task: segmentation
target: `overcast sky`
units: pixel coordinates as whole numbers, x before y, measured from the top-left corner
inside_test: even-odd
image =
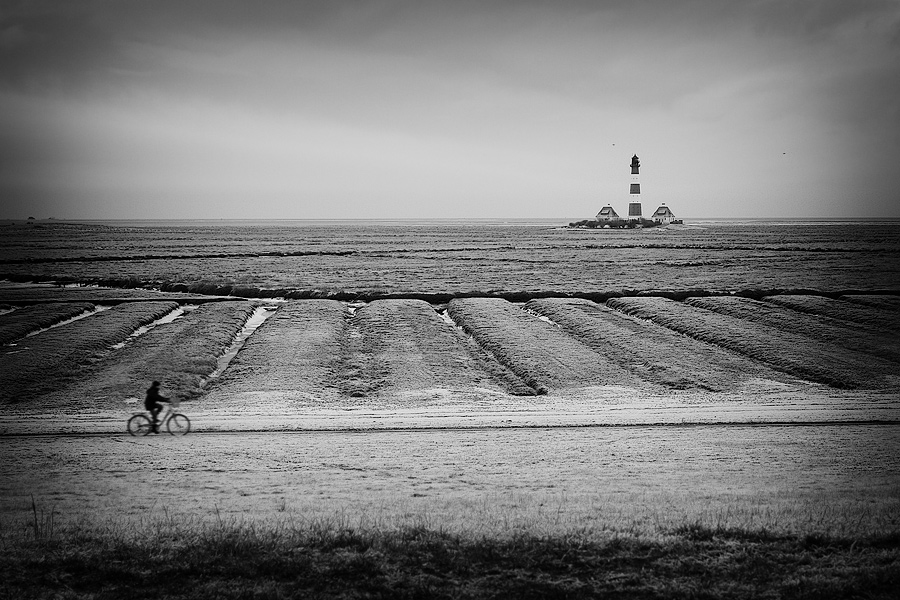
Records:
[[[627,210],[631,154],[639,154],[645,215],[664,202],[680,217],[900,217],[900,2],[893,0],[484,1],[320,1],[239,2],[230,0],[77,1],[3,0],[0,10],[0,218],[16,218],[590,218],[608,202],[622,215]]]

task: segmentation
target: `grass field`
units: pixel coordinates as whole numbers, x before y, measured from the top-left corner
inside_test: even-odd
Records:
[[[889,331],[895,335],[900,334],[900,317],[895,309],[875,307],[858,302],[850,303],[825,297],[799,294],[791,295],[766,296],[765,300],[797,311],[820,315],[864,326],[879,331]]]
[[[422,300],[379,300],[356,310],[352,320],[350,337],[352,369],[345,388],[348,395],[364,396],[376,394],[380,391],[407,396],[413,394],[433,397],[444,402],[451,402],[454,395],[463,394],[474,388],[503,393],[524,387],[521,382],[502,377],[499,365],[489,360],[486,354],[477,351],[457,329],[444,322],[432,306]]]
[[[3,375],[0,391],[0,402],[14,402],[52,390],[61,386],[92,360],[107,352],[111,346],[123,342],[138,328],[164,316],[178,308],[178,304],[173,302],[134,302],[120,305],[77,321],[43,332],[19,342],[13,347],[6,346],[0,357],[0,371]]]
[[[283,296],[293,292],[312,299],[328,294],[433,294],[482,296],[517,293],[608,294],[631,290],[717,290],[730,292],[772,290],[878,291],[900,289],[898,228],[895,223],[849,223],[832,227],[819,224],[714,223],[646,230],[594,231],[564,229],[565,220],[543,224],[387,223],[344,222],[326,223],[241,223],[201,224],[186,222],[130,224],[41,223],[41,228],[13,224],[3,227],[0,239],[0,277],[24,281],[53,281],[135,287],[146,286],[180,292],[229,293],[235,289]]]
[[[5,400],[48,410],[61,406],[115,408],[125,398],[139,398],[151,380],[162,379],[168,393],[184,399],[197,398],[198,406],[242,412],[247,405],[294,413],[336,405],[421,406],[540,394],[580,394],[607,403],[612,396],[631,398],[657,396],[671,391],[722,394],[762,394],[793,389],[805,396],[810,384],[887,393],[900,381],[893,369],[900,357],[891,333],[820,314],[795,310],[779,303],[736,297],[689,297],[682,302],[654,296],[612,298],[604,305],[586,299],[546,298],[519,304],[496,298],[457,298],[445,305],[433,305],[418,299],[393,299],[351,304],[330,300],[274,300],[263,310],[259,300],[217,298],[194,305],[190,297],[174,303],[163,293],[158,301],[117,299],[114,304],[85,304],[78,289],[70,310],[61,302],[27,305],[0,316],[15,326],[15,340],[0,352],[0,379]],[[234,349],[237,354],[220,374],[218,362],[255,311],[261,311],[262,324]],[[41,331],[41,324],[74,312],[88,316]],[[852,310],[890,315],[893,311],[835,299]],[[84,306],[99,306],[99,313],[79,313]]]
[[[839,297],[840,300],[852,302],[879,309],[889,311],[896,311],[900,310],[900,297],[892,295],[874,294],[862,295],[864,294],[851,294]]]
[[[784,379],[780,374],[740,355],[694,339],[649,321],[636,318],[586,300],[578,299],[545,299],[529,301],[526,308],[549,318],[566,332],[625,369],[635,373],[643,379],[673,389],[699,389],[717,391],[739,388],[743,382],[751,378]]]
[[[879,330],[852,324],[846,321],[826,316],[793,310],[779,304],[735,297],[708,297],[687,299],[685,304],[773,327],[786,333],[800,332],[805,336],[854,351],[865,353],[894,362],[900,362],[900,348],[896,342],[895,335],[887,330]]]
[[[208,376],[216,369],[217,359],[225,350],[254,310],[254,304],[240,301],[208,303],[198,306],[188,305],[186,310],[169,322],[160,324],[127,342],[121,347],[106,350],[92,363],[81,368],[79,376],[73,380],[59,383],[56,389],[46,391],[31,403],[46,409],[66,405],[72,410],[120,408],[124,399],[135,399],[134,410],[143,407],[143,390],[155,379],[165,380],[164,395],[173,394],[183,400],[199,397],[203,391],[202,386]]]
[[[551,225],[427,223],[165,224],[42,223],[4,225],[0,243],[0,276],[22,283],[0,282],[0,443],[0,599],[157,597],[590,598],[892,598],[900,585],[900,503],[896,335],[900,332],[900,232],[895,223],[799,224],[748,223],[696,225],[615,232],[568,230]],[[151,379],[161,379],[193,421],[190,436],[130,438],[122,430]]]
[[[747,356],[786,373],[839,388],[890,388],[896,385],[893,363],[854,351],[839,345],[815,341],[798,331],[785,331],[750,320],[742,319],[662,298],[612,298],[607,305],[628,314],[649,320],[694,338]]]
[[[545,393],[549,390],[570,387],[630,382],[635,379],[615,363],[595,352],[588,346],[564,334],[556,327],[504,300],[487,298],[483,299],[455,299],[449,303],[447,312],[459,326],[525,382],[540,393]]]
[[[34,305],[11,311],[0,315],[0,344],[7,344],[39,330],[78,316],[94,310],[94,304],[79,302],[70,302],[68,303],[54,303],[39,305]]]

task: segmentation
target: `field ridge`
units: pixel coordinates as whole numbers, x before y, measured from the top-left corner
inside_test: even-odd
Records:
[[[895,371],[892,363],[867,355],[863,356],[845,348],[819,341],[815,343],[815,361],[803,353],[803,349],[810,348],[810,338],[799,334],[781,331],[769,326],[737,318],[667,299],[646,297],[610,299],[606,305],[628,314],[649,320],[702,341],[709,342],[769,364],[780,371],[812,381],[823,383],[836,388],[853,389],[876,387],[890,388],[896,385],[896,380],[890,375]]]

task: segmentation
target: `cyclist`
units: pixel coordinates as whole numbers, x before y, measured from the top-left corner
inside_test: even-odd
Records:
[[[162,403],[169,403],[170,399],[162,396],[159,391],[160,382],[153,380],[151,387],[146,391],[145,409],[149,411],[151,415],[153,428],[153,433],[158,433],[158,428],[159,422],[157,418],[158,414],[163,408]]]

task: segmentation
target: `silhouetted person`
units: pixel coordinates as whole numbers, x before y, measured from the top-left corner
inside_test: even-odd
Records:
[[[159,423],[157,419],[158,414],[163,408],[162,403],[166,403],[170,402],[169,398],[164,397],[160,394],[159,389],[160,383],[157,381],[153,381],[151,387],[146,391],[145,407],[151,414],[153,425],[153,431],[158,433],[158,427]]]

